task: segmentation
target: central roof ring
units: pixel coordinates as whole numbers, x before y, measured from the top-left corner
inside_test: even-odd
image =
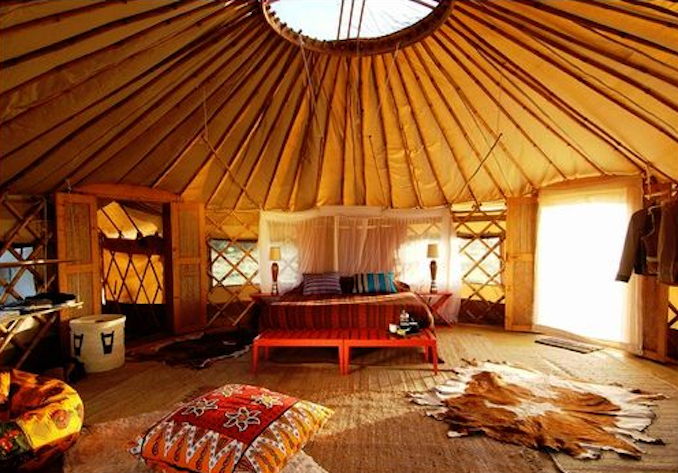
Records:
[[[373,38],[355,38],[335,40],[319,40],[305,35],[292,29],[280,21],[270,4],[279,0],[260,0],[263,13],[270,26],[281,36],[292,43],[309,50],[321,53],[339,55],[353,55],[358,56],[388,53],[415,43],[435,32],[447,19],[452,12],[454,0],[441,0],[430,13],[414,24],[390,34]]]

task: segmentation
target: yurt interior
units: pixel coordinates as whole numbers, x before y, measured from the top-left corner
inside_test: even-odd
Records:
[[[0,0],[0,472],[99,473],[416,473],[676,473],[678,467],[678,3],[672,0]]]

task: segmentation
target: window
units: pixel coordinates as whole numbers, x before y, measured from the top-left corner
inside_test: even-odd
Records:
[[[259,263],[258,246],[257,241],[247,240],[232,240],[210,239],[209,242],[211,269],[211,275],[212,287],[221,286],[240,286],[248,284],[259,284]]]
[[[35,276],[29,269],[18,267],[0,268],[0,297],[2,297],[7,290],[8,293],[5,302],[13,302],[36,294],[36,283]],[[0,258],[0,262],[5,263],[14,263],[30,259],[33,252],[33,246],[25,246],[13,245],[14,253],[11,251],[4,252]]]
[[[461,264],[463,279],[467,284],[494,285],[501,285],[502,264],[501,253],[501,240],[499,236],[485,237],[467,237],[459,236],[460,248]]]

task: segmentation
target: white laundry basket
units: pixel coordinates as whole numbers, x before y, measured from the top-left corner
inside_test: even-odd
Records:
[[[84,364],[86,372],[91,373],[107,371],[122,366],[125,361],[125,337],[124,328],[126,316],[119,314],[103,314],[80,317],[69,321],[71,336],[71,354]]]

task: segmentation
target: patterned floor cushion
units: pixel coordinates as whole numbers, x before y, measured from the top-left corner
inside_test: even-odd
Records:
[[[131,452],[157,471],[168,472],[221,472],[225,473],[238,472],[276,473],[282,469],[286,464],[322,426],[332,414],[331,410],[319,405],[255,386],[245,385],[226,385],[201,396],[173,411],[151,427],[145,434],[139,437]]]
[[[16,370],[2,370],[0,374],[0,471],[13,471],[17,469],[24,471],[38,470],[72,445],[76,440],[82,426],[84,414],[82,401],[75,390],[62,381]]]

